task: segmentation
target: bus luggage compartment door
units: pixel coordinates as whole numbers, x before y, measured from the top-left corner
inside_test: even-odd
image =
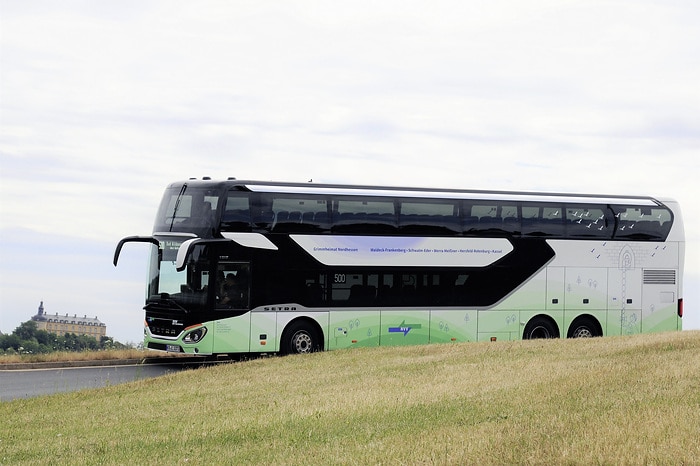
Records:
[[[609,273],[608,314],[607,331],[606,335],[624,335],[641,333],[642,279],[642,270],[638,268],[610,268]]]

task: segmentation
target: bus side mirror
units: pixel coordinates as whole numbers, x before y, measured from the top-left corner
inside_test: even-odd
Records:
[[[144,242],[154,244],[157,248],[159,245],[159,241],[155,238],[151,236],[131,236],[123,238],[119,241],[116,247],[113,259],[114,266],[117,266],[119,256],[124,245],[129,242]]]
[[[210,239],[192,238],[183,242],[179,248],[177,254],[175,267],[177,271],[180,272],[184,270],[187,264],[187,262],[195,246],[200,245],[206,245],[225,242],[230,242],[233,240],[227,239]]]

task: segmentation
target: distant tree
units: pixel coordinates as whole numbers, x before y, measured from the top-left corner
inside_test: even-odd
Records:
[[[4,334],[0,336],[0,348],[6,351],[11,350],[14,352],[18,351],[22,344],[22,340],[18,336],[13,333],[13,334],[6,335]]]
[[[100,349],[106,350],[107,349],[114,349],[115,347],[115,343],[112,337],[105,336],[101,336],[99,344]]]
[[[46,330],[37,330],[35,333],[35,338],[39,344],[51,347],[54,341],[54,335]]]
[[[22,323],[13,332],[16,336],[22,340],[30,340],[34,338],[38,330],[37,328],[37,324],[34,320],[30,320]]]

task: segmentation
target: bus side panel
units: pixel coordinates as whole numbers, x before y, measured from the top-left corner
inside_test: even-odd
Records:
[[[241,316],[234,317],[213,321],[213,326],[212,330],[213,344],[212,353],[218,354],[223,353],[244,353],[249,351],[251,313],[247,313]]]
[[[626,335],[641,333],[642,277],[642,269],[628,267],[629,261],[625,261],[623,265],[608,269],[608,317],[605,335]]]
[[[642,301],[643,308],[642,313],[642,330],[645,332],[656,332],[676,330],[681,330],[681,320],[678,316],[678,307],[677,302],[679,290],[677,284],[643,284]],[[678,276],[678,271],[676,270],[674,275]]]
[[[578,267],[571,267],[566,269],[566,283],[565,306],[566,310],[602,310],[607,309],[608,277],[608,268]]]
[[[515,310],[502,310],[488,309],[488,310],[478,310],[478,341],[488,341],[495,337],[499,340],[514,340],[522,337],[522,329],[520,324],[519,311]],[[534,315],[539,312],[528,311],[528,314]]]
[[[330,320],[328,334],[328,350],[353,347],[379,346],[380,324],[380,314],[379,310],[334,310],[330,315]]]
[[[278,344],[277,323],[277,312],[268,310],[269,311],[254,311],[250,312],[250,346],[249,350],[251,353],[262,352],[275,352],[279,350]]]
[[[547,285],[545,307],[548,311],[560,311],[564,309],[565,301],[565,267],[547,267]]]
[[[381,322],[380,345],[383,346],[427,344],[430,340],[430,311],[426,310],[381,310]]]
[[[641,310],[637,309],[624,309],[620,310],[612,310],[608,311],[607,331],[606,336],[617,335],[632,335],[641,333]]]
[[[491,309],[478,310],[478,341],[489,341],[495,338],[499,340],[516,340],[522,338],[523,328],[527,321],[522,321],[523,316],[528,317],[543,313],[546,307],[547,273],[547,268],[540,271],[501,302]]]
[[[462,310],[452,309],[450,310],[432,310],[430,314],[430,343],[463,342],[477,341],[477,310]]]
[[[541,270],[524,283],[493,308],[493,310],[517,310],[526,309],[541,310],[545,309],[545,293],[547,285],[547,268]]]

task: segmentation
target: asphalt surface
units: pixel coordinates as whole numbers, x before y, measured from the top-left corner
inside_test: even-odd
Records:
[[[84,365],[84,363],[63,364],[58,367],[43,367],[39,364],[24,368],[16,367],[7,370],[0,366],[0,402],[51,394],[104,387],[139,380],[156,377],[184,370],[194,366],[181,363],[153,363],[147,364],[121,361],[116,365],[105,364],[97,366],[81,367],[69,367],[73,365]]]

